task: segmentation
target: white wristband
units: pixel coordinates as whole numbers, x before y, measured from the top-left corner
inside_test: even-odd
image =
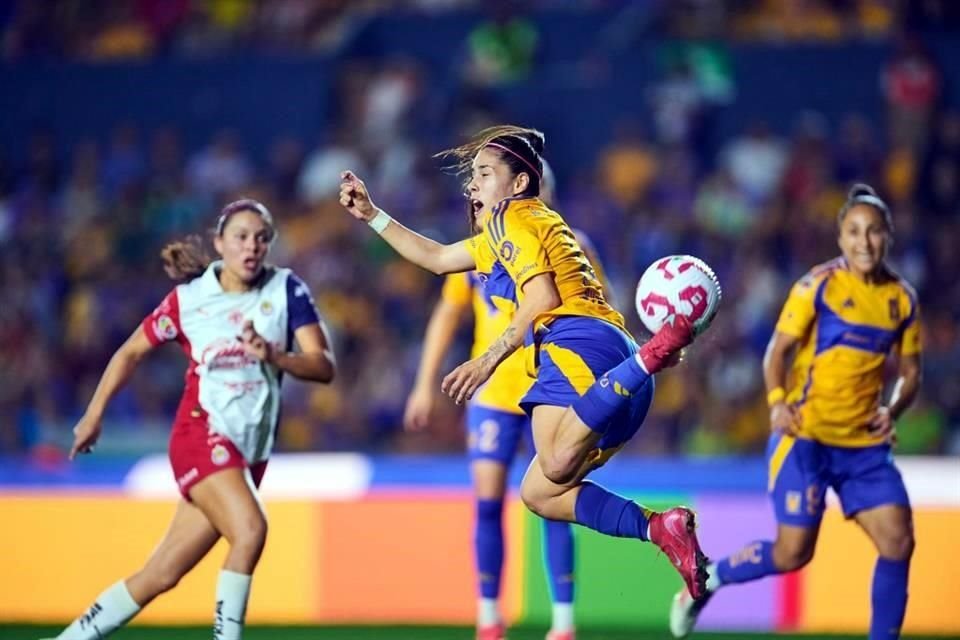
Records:
[[[376,215],[366,223],[378,234],[382,234],[390,222],[393,220],[391,216],[381,209],[379,209]]]

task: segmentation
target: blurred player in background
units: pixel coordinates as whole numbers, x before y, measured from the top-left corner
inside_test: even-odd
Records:
[[[471,142],[448,152],[471,177],[466,189],[480,233],[454,245],[439,244],[406,228],[374,205],[362,181],[348,171],[342,175],[341,202],[353,217],[365,221],[406,259],[437,274],[478,270],[488,295],[512,301],[515,306],[508,327],[483,354],[461,365],[445,377],[440,388],[458,403],[469,401],[502,362],[523,344],[527,369],[536,379],[520,405],[531,418],[536,452],[521,485],[521,497],[530,510],[547,519],[577,523],[609,535],[651,541],[664,550],[692,592],[699,597],[704,589],[706,560],[695,537],[693,512],[680,506],[658,514],[584,479],[587,474],[604,463],[635,434],[647,413],[653,394],[653,373],[677,362],[680,350],[695,338],[690,320],[680,314],[640,348],[625,329],[623,317],[608,304],[595,271],[567,224],[538,197],[541,189],[543,136],[539,131],[504,125],[481,131]]]
[[[241,639],[252,576],[266,541],[267,521],[257,491],[274,443],[279,411],[281,377],[286,373],[305,380],[328,382],[334,377],[335,363],[329,338],[306,285],[290,270],[264,264],[276,232],[270,212],[259,201],[241,200],[225,206],[218,219],[214,245],[221,259],[212,263],[196,241],[170,243],[163,251],[166,273],[181,282],[141,324],[111,358],[83,418],[74,429],[75,439],[69,457],[94,451],[106,406],[132,375],[141,359],[164,342],[177,342],[189,358],[184,391],[173,425],[169,451],[172,470],[182,496],[168,531],[142,569],[99,594],[92,606],[57,637],[61,640],[98,640],[125,624],[157,596],[170,589],[206,555],[222,535],[230,547],[216,586],[213,638],[220,640]]]
[[[530,422],[519,403],[534,381],[526,375],[522,353],[516,352],[505,359],[467,405],[468,452],[476,502],[474,548],[478,579],[477,640],[495,640],[504,636],[505,631],[498,605],[504,559],[503,504],[509,469],[525,434],[532,439]],[[417,378],[405,409],[404,424],[408,430],[417,431],[427,428],[437,399],[440,368],[461,322],[471,309],[475,324],[472,357],[480,356],[509,325],[512,302],[488,294],[476,271],[448,275],[427,327]],[[546,640],[573,640],[575,636],[573,608],[574,584],[574,551],[572,530],[569,523],[544,520],[545,555],[553,603],[551,628]],[[609,291],[592,245],[583,232],[575,231],[576,236],[591,263],[597,267],[605,293]],[[549,206],[553,200],[553,174],[544,160],[540,198]]]
[[[867,185],[855,185],[838,215],[838,243],[843,256],[814,268],[794,286],[784,306],[763,362],[772,433],[768,446],[769,488],[778,525],[776,541],[756,541],[737,553],[709,566],[708,596],[696,600],[683,590],[675,597],[671,613],[671,630],[676,637],[687,636],[710,595],[722,586],[801,569],[813,556],[824,508],[825,490],[830,486],[839,496],[845,517],[854,519],[868,535],[879,553],[872,584],[871,640],[898,638],[906,608],[909,565],[914,546],[911,509],[904,483],[892,459],[896,419],[911,405],[918,391],[921,377],[921,351],[919,310],[914,289],[886,265],[885,256],[893,240],[893,222],[888,206]],[[888,400],[883,402],[884,374],[889,360],[897,361],[898,376]]]

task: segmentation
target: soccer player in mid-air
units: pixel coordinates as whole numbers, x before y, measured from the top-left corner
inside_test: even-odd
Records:
[[[456,368],[442,380],[441,389],[458,403],[467,402],[509,355],[524,345],[523,356],[536,381],[519,404],[531,418],[536,452],[521,485],[521,498],[532,511],[547,519],[577,523],[605,534],[653,542],[666,553],[693,594],[699,598],[705,589],[706,561],[695,536],[695,515],[687,508],[677,507],[658,514],[585,479],[592,470],[601,466],[635,434],[647,413],[653,394],[653,374],[678,361],[680,351],[695,339],[691,320],[679,313],[640,348],[625,329],[623,317],[608,304],[593,268],[567,224],[538,197],[541,188],[543,136],[539,131],[502,125],[479,132],[469,143],[448,152],[470,176],[466,189],[480,233],[454,244],[441,244],[413,232],[376,207],[363,182],[348,170],[342,174],[340,201],[352,216],[367,223],[404,258],[437,274],[478,270],[490,295],[514,301],[517,305],[509,325],[485,352]]]
[[[691,631],[709,596],[721,587],[801,569],[813,556],[824,508],[824,493],[829,486],[838,494],[845,517],[854,519],[871,539],[879,554],[873,577],[870,640],[898,639],[906,608],[909,565],[914,546],[911,509],[905,486],[892,458],[896,419],[912,404],[920,385],[921,357],[919,310],[914,289],[888,267],[885,258],[892,241],[893,225],[889,206],[867,185],[855,185],[838,215],[838,243],[843,256],[814,268],[795,284],[782,310],[763,363],[772,432],[768,447],[769,476],[768,485],[778,523],[776,540],[755,542],[729,557],[710,565],[706,597],[697,598],[683,590],[675,596],[669,620],[674,637],[684,637]],[[897,362],[898,376],[889,398],[883,400],[884,374],[890,359]]]
[[[257,200],[239,200],[224,207],[217,221],[214,245],[221,258],[211,263],[197,242],[173,242],[162,251],[167,274],[181,282],[141,324],[113,356],[84,415],[74,429],[75,439],[69,456],[92,452],[101,432],[101,423],[107,404],[131,377],[141,359],[163,343],[177,342],[189,360],[184,391],[172,428],[169,451],[172,473],[182,495],[167,533],[141,569],[102,592],[88,610],[57,636],[57,640],[100,640],[128,622],[155,598],[174,587],[224,536],[230,547],[216,585],[213,634],[215,640],[241,639],[252,578],[266,540],[267,522],[257,491],[273,447],[280,406],[280,380],[284,373],[306,380],[330,382],[336,370],[330,340],[306,285],[289,270],[264,263],[276,233],[271,213]]]
[[[498,640],[504,637],[505,629],[498,605],[504,556],[503,505],[509,468],[524,437],[531,437],[530,422],[519,403],[534,381],[526,375],[522,352],[516,351],[505,359],[487,381],[467,403],[466,418],[470,467],[476,501],[474,549],[478,577],[477,640]],[[438,393],[440,369],[462,319],[472,311],[475,325],[472,355],[479,356],[497,339],[508,325],[515,305],[513,300],[491,295],[475,271],[448,275],[427,327],[417,377],[406,406],[404,424],[409,431],[427,429]],[[574,548],[571,524],[543,519],[545,554],[552,599],[552,624],[546,640],[575,640],[573,608],[574,584]],[[553,181],[549,165],[544,161],[540,198],[549,206],[552,201]],[[591,244],[582,232],[574,232],[589,261],[597,267],[602,281],[602,271]],[[471,228],[476,224],[472,209],[470,215]]]

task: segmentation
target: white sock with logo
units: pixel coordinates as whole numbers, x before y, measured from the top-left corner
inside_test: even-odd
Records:
[[[252,576],[223,569],[219,574],[216,592],[216,602],[213,635],[214,640],[238,640],[242,639],[246,611],[252,578]]]
[[[122,626],[137,614],[142,608],[134,601],[123,580],[106,589],[95,601],[86,612],[74,621],[58,636],[56,640],[99,640]]]

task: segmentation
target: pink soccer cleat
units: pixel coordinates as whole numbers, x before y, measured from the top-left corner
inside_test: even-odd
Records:
[[[576,640],[576,635],[574,630],[562,631],[551,630],[546,634],[545,640]]]
[[[683,579],[691,596],[697,601],[707,593],[706,582],[708,575],[706,568],[708,563],[706,556],[702,553],[695,532],[695,513],[686,507],[676,507],[660,513],[651,514],[649,521],[649,531],[650,541],[657,545],[668,557]]]
[[[648,374],[653,374],[676,363],[677,354],[685,347],[693,342],[695,335],[693,325],[687,317],[682,315],[676,315],[672,323],[665,323],[654,336],[639,348],[639,357]]]
[[[497,623],[490,625],[478,626],[476,633],[476,640],[506,640],[505,627],[503,623]]]

